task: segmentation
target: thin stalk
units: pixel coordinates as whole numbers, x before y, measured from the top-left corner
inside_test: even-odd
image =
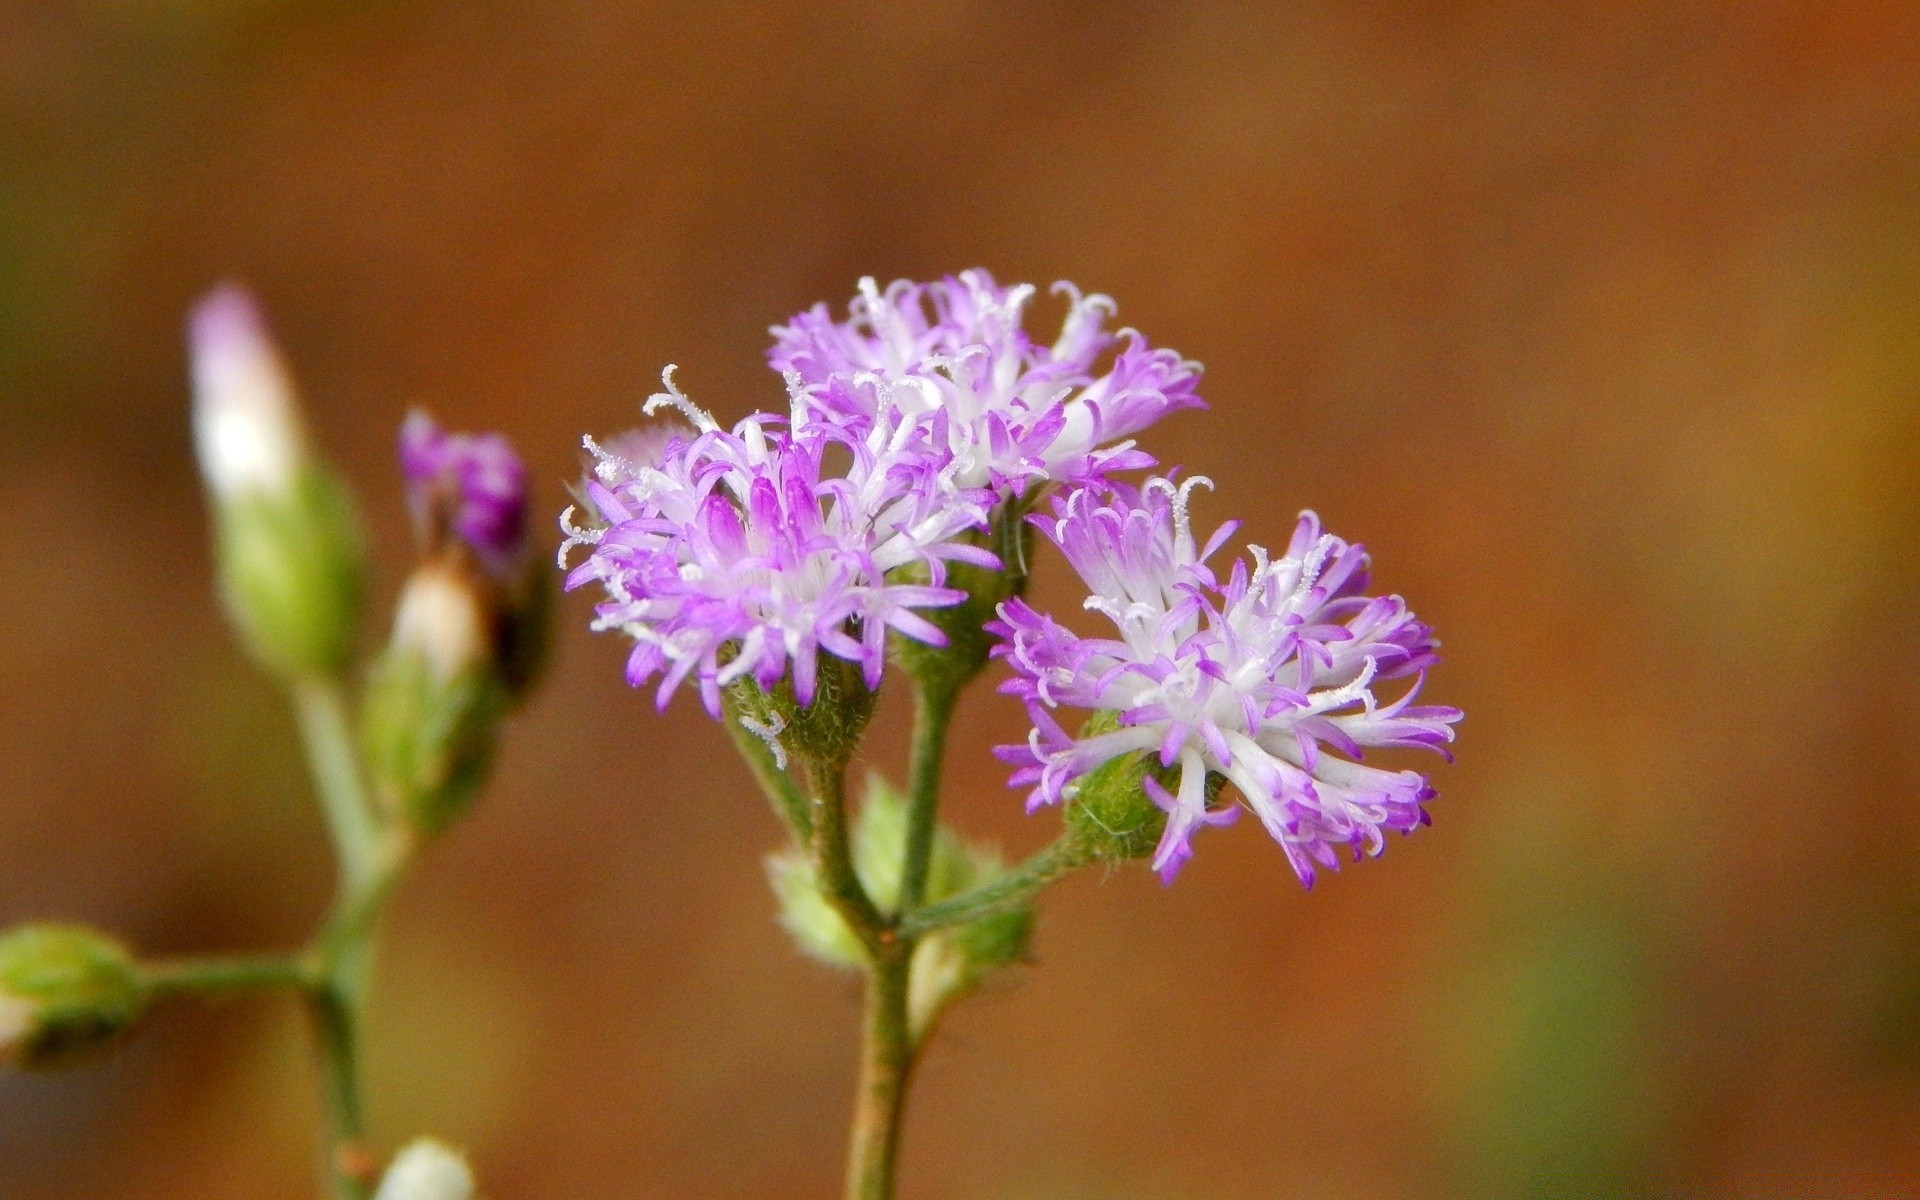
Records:
[[[367,1200],[375,1163],[363,1143],[364,1123],[359,1075],[358,1039],[375,925],[409,858],[414,844],[402,826],[387,826],[369,803],[344,687],[338,678],[297,679],[290,685],[314,782],[339,865],[340,883],[331,912],[304,965],[308,975],[306,992],[320,1058],[327,1125],[326,1174],[331,1200]]]
[[[326,1172],[331,1200],[367,1200],[374,1163],[363,1143],[364,1123],[357,1066],[358,999],[351,990],[325,986],[309,993],[309,1005],[320,1050],[328,1131]]]
[[[202,957],[168,960],[142,964],[141,975],[146,987],[157,998],[189,993],[207,996],[236,992],[267,990],[279,988],[304,990],[312,986],[314,979],[311,966],[302,959],[285,956],[259,956],[230,958]]]
[[[946,740],[958,694],[953,686],[931,682],[915,688],[916,713],[911,745],[907,821],[898,911],[908,913],[919,907],[924,897],[938,822],[938,803]]]
[[[814,763],[810,772],[813,782],[810,827],[811,850],[821,895],[840,915],[861,942],[870,959],[878,960],[896,940],[888,921],[875,906],[858,875],[850,850],[845,799],[845,763]]]
[[[1069,836],[1064,835],[1008,872],[967,892],[905,914],[898,925],[902,938],[914,939],[939,928],[965,924],[1006,911],[1029,899],[1054,880],[1091,861],[1089,854]]]
[[[334,678],[302,678],[290,684],[313,779],[340,868],[344,892],[351,892],[362,885],[372,870],[380,832],[366,794],[343,686]]]
[[[916,1055],[908,1009],[911,944],[894,944],[869,963],[865,1028],[859,1084],[855,1102],[845,1195],[848,1200],[892,1200],[907,1093]]]

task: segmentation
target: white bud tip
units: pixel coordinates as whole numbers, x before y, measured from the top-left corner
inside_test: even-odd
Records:
[[[222,284],[203,298],[193,309],[188,324],[196,450],[207,484],[218,497],[231,498],[253,490],[285,494],[304,455],[304,443],[291,382],[253,298],[235,284]]]
[[[395,620],[393,644],[396,648],[417,650],[425,655],[430,669],[443,682],[490,655],[491,644],[486,613],[474,582],[465,576],[457,566],[429,561],[414,572],[401,594]]]
[[[395,1156],[376,1193],[375,1200],[471,1200],[475,1191],[475,1182],[471,1170],[459,1155],[437,1142],[422,1138],[412,1143]]]
[[[36,1011],[34,1006],[7,993],[0,992],[0,1064],[11,1061],[25,1042],[33,1027]]]

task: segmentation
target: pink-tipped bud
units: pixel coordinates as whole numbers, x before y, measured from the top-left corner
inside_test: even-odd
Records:
[[[208,488],[224,501],[253,491],[282,496],[291,490],[308,452],[290,377],[270,338],[263,317],[250,295],[235,284],[222,284],[204,297],[192,312],[188,325],[193,391],[193,421],[197,454]]]

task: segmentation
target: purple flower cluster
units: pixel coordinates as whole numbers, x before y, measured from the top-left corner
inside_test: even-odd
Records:
[[[959,536],[985,522],[991,495],[956,485],[942,462],[915,443],[911,428],[875,423],[862,432],[824,423],[788,424],[762,413],[725,430],[674,387],[669,369],[665,391],[649,400],[648,411],[671,404],[694,424],[677,432],[631,437],[609,449],[587,442],[596,462],[584,496],[599,520],[587,527],[567,522],[568,546],[591,545],[592,553],[567,577],[569,589],[598,581],[608,596],[598,607],[595,628],[622,630],[635,640],[626,674],[635,687],[660,674],[657,701],[663,708],[681,681],[695,677],[708,710],[718,715],[721,688],[745,676],[770,689],[791,671],[797,701],[812,703],[820,650],[862,664],[870,687],[879,683],[888,629],[937,645],[944,635],[913,610],[959,603],[965,594],[944,586],[945,562],[959,560],[997,568],[998,560]],[[929,583],[899,582],[888,574],[913,563],[923,567]],[[844,474],[829,474],[824,465],[830,451],[847,460]]]
[[[467,545],[491,574],[502,578],[517,566],[524,548],[527,477],[524,465],[507,440],[499,434],[448,434],[425,411],[413,410],[404,421],[399,432],[399,455],[410,510],[425,540],[432,542],[449,533]]]
[[[814,419],[857,426],[884,418],[881,408],[894,405],[905,420],[925,422],[932,451],[948,456],[960,482],[1012,494],[1046,481],[1097,482],[1112,472],[1154,465],[1128,438],[1175,410],[1203,405],[1196,391],[1201,368],[1167,349],[1152,350],[1135,330],[1104,328],[1115,304],[1105,295],[1084,296],[1068,282],[1055,285],[1071,303],[1060,334],[1050,346],[1033,342],[1023,327],[1024,309],[1036,291],[1031,285],[1001,287],[982,269],[930,283],[896,281],[881,292],[871,278],[863,279],[845,322],[835,322],[822,304],[773,329],[770,365],[804,385]],[[838,387],[839,382],[866,377],[883,380],[891,387]]]
[[[1222,575],[1208,565],[1234,526],[1197,545],[1186,510],[1197,479],[1154,478],[1136,491],[1113,476],[1154,464],[1130,439],[1171,411],[1198,406],[1199,366],[1109,323],[1113,302],[1060,283],[1069,311],[1051,344],[1033,341],[1023,324],[1032,286],[1003,287],[978,269],[929,283],[862,281],[843,321],[821,304],[774,329],[769,363],[787,381],[788,413],[753,415],[726,430],[672,386],[648,400],[647,413],[671,406],[685,419],[588,446],[594,463],[581,497],[588,517],[562,516],[569,550],[589,549],[567,584],[603,588],[596,624],[634,639],[627,677],[636,686],[658,677],[658,704],[691,679],[716,715],[726,685],[750,677],[765,689],[790,678],[800,704],[812,703],[821,652],[860,664],[870,687],[880,681],[889,631],[936,646],[946,637],[923,613],[967,598],[946,580],[949,562],[999,568],[978,537],[1002,506],[1058,487],[1051,518],[1031,517],[1087,583],[1086,607],[1112,621],[1117,637],[1082,637],[1016,597],[988,628],[1035,725],[1027,744],[1000,748],[1033,807],[1070,799],[1083,775],[1124,755],[1155,754],[1175,787],[1149,775],[1142,789],[1168,816],[1152,865],[1169,881],[1182,868],[1197,830],[1233,820],[1239,808],[1210,800],[1209,776],[1229,780],[1307,884],[1346,847],[1357,856],[1380,853],[1386,833],[1424,825],[1432,790],[1421,773],[1361,763],[1369,748],[1447,749],[1459,710],[1413,703],[1438,644],[1398,597],[1367,596],[1369,558],[1304,514],[1285,553],[1275,560],[1257,545]],[[1055,715],[1064,707],[1105,715],[1096,732],[1074,737]],[[1410,681],[1390,699],[1375,690],[1393,679]]]
[[[933,283],[896,282],[882,293],[867,279],[841,324],[822,305],[775,329],[771,363],[787,381],[788,415],[754,414],[727,431],[668,383],[646,408],[675,407],[693,426],[637,432],[603,445],[587,440],[594,465],[583,496],[589,519],[566,515],[562,562],[576,546],[591,552],[568,576],[569,589],[597,582],[605,592],[595,624],[634,638],[627,676],[636,686],[658,675],[662,706],[682,680],[695,679],[708,708],[717,712],[722,687],[748,675],[768,688],[790,673],[799,702],[811,703],[820,651],[860,664],[870,685],[880,680],[888,630],[937,646],[947,639],[917,611],[960,603],[966,595],[945,585],[945,564],[956,560],[998,569],[1000,561],[974,543],[1001,499],[1058,481],[1098,481],[1108,472],[1153,464],[1126,439],[1173,409],[1197,406],[1197,365],[1146,345],[1136,332],[1104,330],[1112,302],[1065,286],[1071,308],[1052,347],[1032,343],[1021,324],[1033,287],[1001,288],[982,270]]]
[[[1016,674],[1002,689],[1025,700],[1035,727],[1027,744],[1000,748],[1002,758],[1017,766],[1015,785],[1032,785],[1028,808],[1059,802],[1085,773],[1121,755],[1151,750],[1164,768],[1180,767],[1177,794],[1146,778],[1146,791],[1168,816],[1153,865],[1169,882],[1191,854],[1190,841],[1200,827],[1230,822],[1238,809],[1208,807],[1206,780],[1211,771],[1231,781],[1309,887],[1317,865],[1336,868],[1341,845],[1359,855],[1380,853],[1385,831],[1406,832],[1427,822],[1428,782],[1417,771],[1387,771],[1357,762],[1366,747],[1418,747],[1446,753],[1460,710],[1412,703],[1438,644],[1398,597],[1367,597],[1369,559],[1360,547],[1323,532],[1314,513],[1303,514],[1284,555],[1275,560],[1257,545],[1221,579],[1206,563],[1235,528],[1226,524],[1197,548],[1186,509],[1197,477],[1180,484],[1153,478],[1139,491],[1115,485],[1077,490],[1056,501],[1053,519],[1034,520],[1067,557],[1090,590],[1086,606],[1114,623],[1117,638],[1082,638],[1016,598],[1002,606],[998,653]],[[1078,739],[1066,732],[1052,714],[1059,706],[1117,713],[1118,728]],[[1398,698],[1382,703],[1375,686],[1402,677],[1414,681]]]

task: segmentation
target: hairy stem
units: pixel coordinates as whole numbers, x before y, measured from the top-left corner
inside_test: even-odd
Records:
[[[1090,854],[1069,836],[1064,835],[1008,872],[971,890],[936,904],[926,906],[905,914],[898,925],[903,938],[915,938],[940,928],[968,923],[1003,912],[1027,900],[1053,881],[1090,861]]]
[[[908,1005],[912,951],[910,943],[895,943],[869,963],[866,996],[866,1014],[859,1082],[855,1100],[845,1200],[892,1200],[905,1106],[915,1055]]]
[[[911,746],[907,823],[898,912],[909,913],[919,906],[924,896],[938,821],[938,802],[945,746],[957,696],[954,686],[938,683],[922,683],[915,691],[916,714]]]

